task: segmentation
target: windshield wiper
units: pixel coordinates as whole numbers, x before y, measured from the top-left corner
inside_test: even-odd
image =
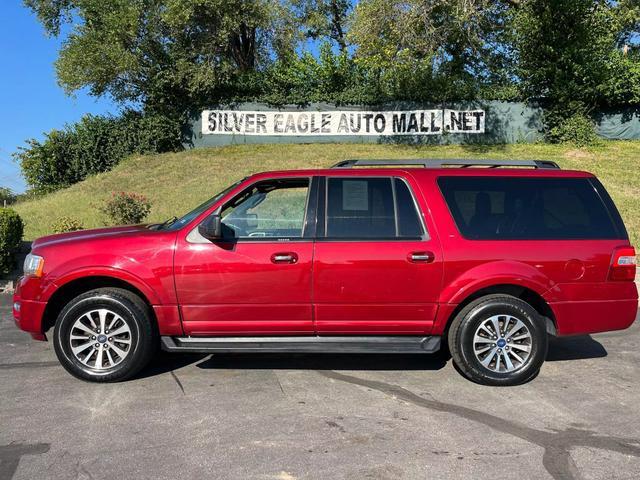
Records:
[[[172,217],[159,225],[158,224],[157,230],[162,230],[162,229],[170,226],[178,220],[179,219],[175,216]]]

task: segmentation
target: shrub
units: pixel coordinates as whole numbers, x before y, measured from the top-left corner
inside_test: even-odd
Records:
[[[14,157],[19,161],[25,178],[32,189],[39,193],[44,193],[68,186],[82,180],[90,175],[110,170],[126,156],[137,153],[155,153],[178,150],[182,147],[180,122],[158,115],[144,114],[134,111],[128,111],[118,117],[86,115],[77,123],[65,126],[64,130],[53,130],[45,135],[44,141],[28,140],[26,147],[21,147]]]
[[[579,147],[594,145],[600,141],[595,129],[595,122],[583,113],[576,113],[565,119],[559,120],[549,129],[548,138],[553,142],[559,143],[564,142],[573,144]]]
[[[62,216],[53,223],[51,228],[54,233],[64,233],[76,231],[85,229],[82,223],[76,219],[71,217],[66,216]]]
[[[20,147],[14,156],[19,162],[26,181],[32,188],[33,192],[37,194],[49,192],[67,186],[78,179],[71,175],[71,160],[72,156],[70,135],[66,131],[53,130],[46,135],[43,143],[33,139],[26,140],[27,147]]]
[[[141,223],[150,211],[151,205],[147,198],[139,194],[123,192],[112,192],[111,196],[107,201],[102,210],[110,219],[112,223],[117,225],[126,224],[136,224]]]
[[[24,226],[21,217],[14,211],[7,208],[0,208],[0,274],[7,274],[15,267],[15,260],[14,255],[20,249]]]

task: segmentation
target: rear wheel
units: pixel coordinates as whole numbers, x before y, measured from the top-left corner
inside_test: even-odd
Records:
[[[114,288],[100,288],[85,293],[71,300],[59,314],[54,331],[54,347],[59,360],[65,369],[74,376],[86,380],[100,382],[112,382],[124,380],[134,375],[148,363],[158,342],[149,313],[148,306],[136,295],[126,290]]]
[[[544,320],[532,306],[518,298],[502,294],[496,294],[482,297],[470,303],[457,314],[450,327],[448,341],[450,351],[455,364],[466,377],[478,383],[489,385],[516,385],[528,381],[537,374],[546,356],[548,340]]]

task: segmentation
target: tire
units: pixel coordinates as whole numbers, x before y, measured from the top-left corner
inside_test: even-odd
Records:
[[[476,299],[462,309],[455,317],[449,329],[448,345],[455,364],[463,375],[474,382],[485,385],[502,386],[518,385],[527,382],[537,375],[546,357],[548,346],[548,340],[545,321],[531,305],[515,297],[504,294],[493,294]],[[493,325],[497,325],[499,331],[497,336]]]
[[[125,380],[133,376],[148,364],[158,344],[158,336],[147,305],[140,297],[126,290],[115,288],[99,288],[77,296],[62,309],[56,321],[54,333],[54,349],[61,364],[70,374],[83,380],[95,382],[115,382]]]

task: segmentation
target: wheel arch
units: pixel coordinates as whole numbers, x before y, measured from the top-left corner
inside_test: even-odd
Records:
[[[49,298],[43,314],[42,323],[42,332],[44,333],[53,327],[59,314],[67,303],[77,296],[94,289],[101,288],[119,288],[130,292],[136,295],[142,299],[148,307],[150,317],[157,326],[158,322],[152,304],[147,296],[137,287],[131,283],[119,278],[103,275],[92,275],[73,279],[62,285],[53,292]]]
[[[506,294],[520,299],[531,305],[541,316],[545,320],[547,332],[553,335],[557,335],[557,328],[556,317],[551,307],[539,293],[529,287],[521,285],[508,283],[502,283],[483,287],[473,291],[466,296],[457,304],[453,306],[444,316],[442,320],[444,324],[442,329],[445,339],[448,333],[449,328],[453,320],[460,311],[471,302],[479,298],[492,294]]]

